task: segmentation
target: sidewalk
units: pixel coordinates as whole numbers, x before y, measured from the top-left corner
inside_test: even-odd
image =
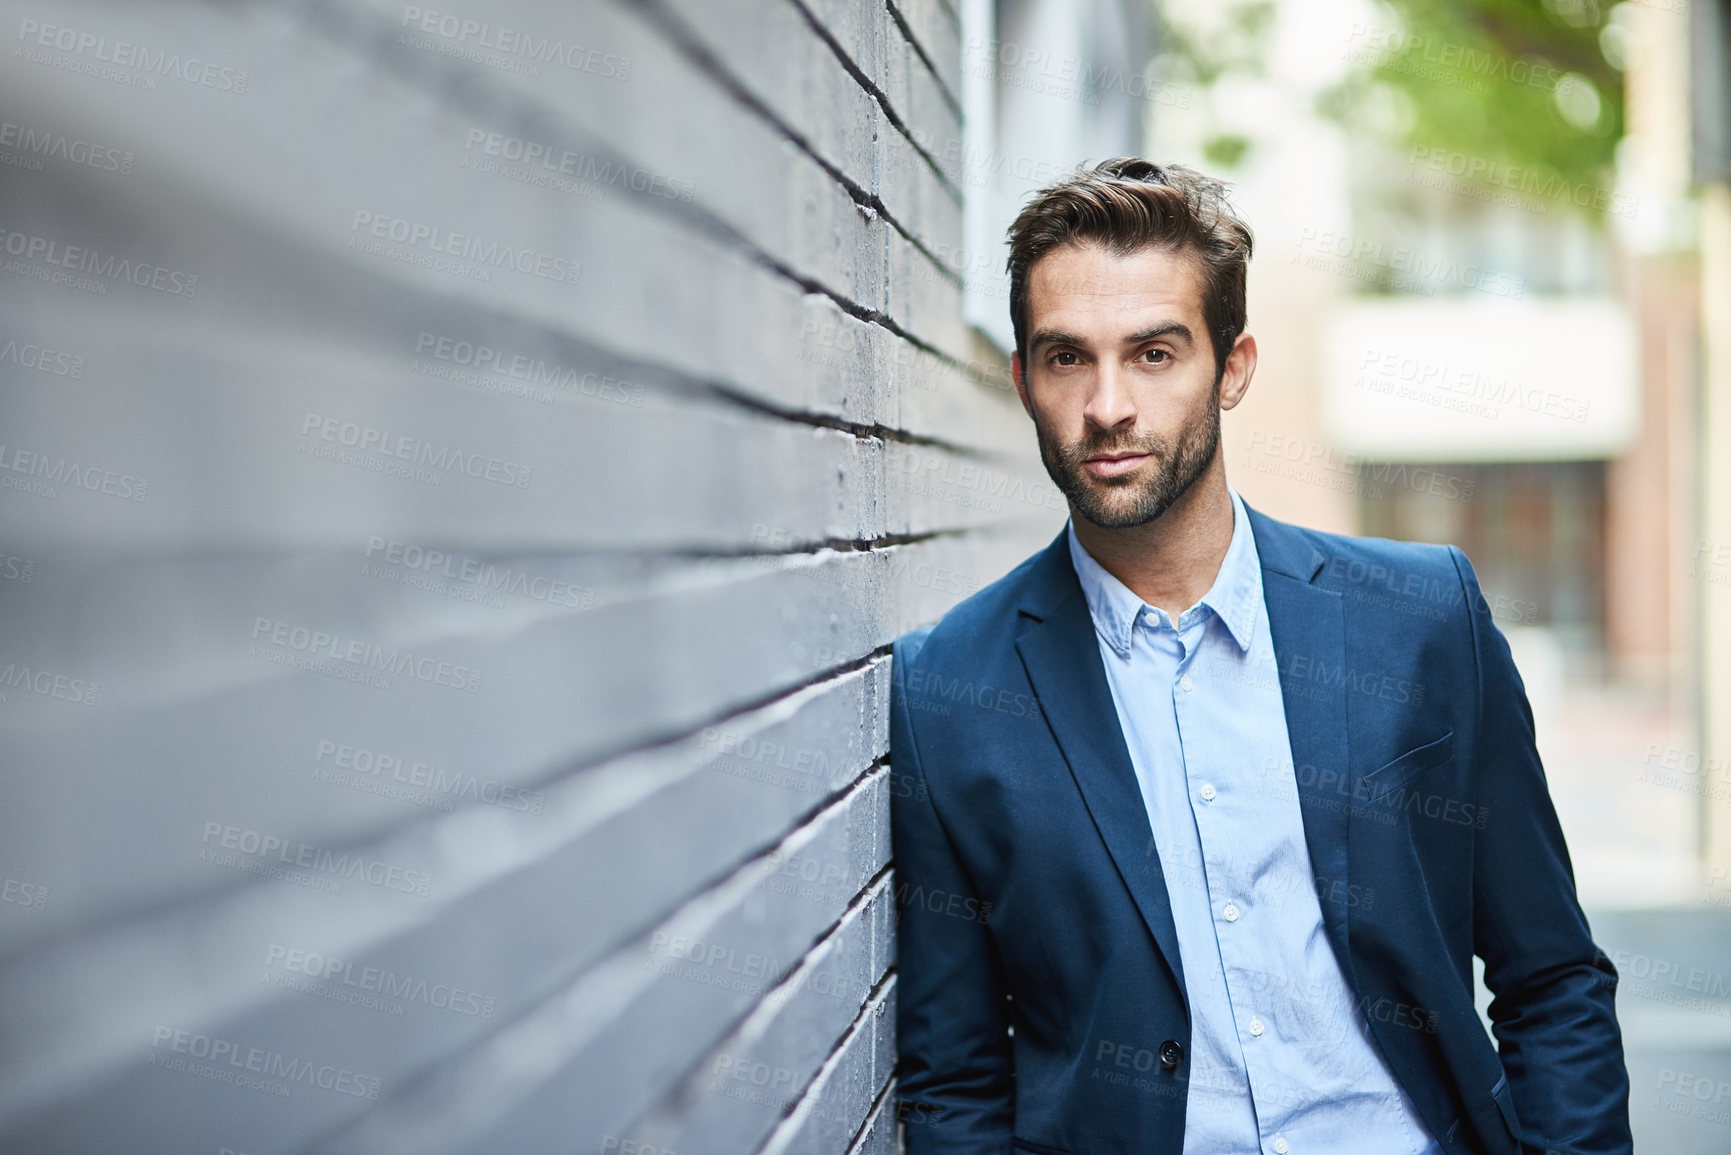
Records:
[[[1540,747],[1557,810],[1567,836],[1581,898],[1597,941],[1619,967],[1618,1008],[1631,1080],[1631,1112],[1637,1151],[1652,1155],[1723,1155],[1731,1149],[1731,908],[1731,890],[1709,891],[1696,858],[1697,786],[1701,774],[1680,772],[1683,764],[1693,768],[1694,742],[1687,720],[1632,691],[1568,685],[1545,645],[1519,640],[1516,653],[1533,702]]]

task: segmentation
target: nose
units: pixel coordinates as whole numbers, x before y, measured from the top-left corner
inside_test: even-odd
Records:
[[[1092,383],[1093,387],[1083,412],[1085,421],[1103,431],[1110,431],[1134,423],[1136,411],[1122,368],[1103,359]]]

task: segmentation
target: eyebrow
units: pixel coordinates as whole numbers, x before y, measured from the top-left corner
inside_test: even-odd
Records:
[[[1035,332],[1032,336],[1029,343],[1030,349],[1037,348],[1050,344],[1067,344],[1082,345],[1087,344],[1080,337],[1073,334],[1054,330],[1042,329]]]
[[[1177,321],[1166,321],[1131,335],[1124,341],[1125,345],[1137,345],[1163,338],[1177,339],[1185,343],[1194,343],[1194,336],[1189,326]],[[1086,347],[1087,342],[1077,335],[1056,330],[1042,329],[1035,332],[1030,339],[1029,348],[1035,349],[1054,344],[1068,344]]]
[[[1177,321],[1167,321],[1133,335],[1124,343],[1129,344],[1140,344],[1153,340],[1164,338],[1175,338],[1186,343],[1194,343],[1194,336],[1189,326]]]

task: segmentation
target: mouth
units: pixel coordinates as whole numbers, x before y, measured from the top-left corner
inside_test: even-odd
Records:
[[[1120,475],[1132,471],[1149,459],[1149,453],[1128,453],[1096,455],[1087,459],[1084,464],[1089,473],[1097,477],[1108,477]]]

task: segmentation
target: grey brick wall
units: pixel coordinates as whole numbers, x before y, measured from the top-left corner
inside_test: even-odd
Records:
[[[516,0],[179,3],[3,0],[9,54],[0,75],[0,1088],[0,1150],[39,1152],[677,1152],[893,1152],[894,893],[887,834],[886,680],[889,642],[1008,569],[1062,524],[1019,407],[962,322],[959,281],[938,255],[960,244],[961,190],[919,143],[959,133],[960,28],[951,0]]]

